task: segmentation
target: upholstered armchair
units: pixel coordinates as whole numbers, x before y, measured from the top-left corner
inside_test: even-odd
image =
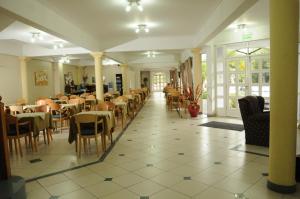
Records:
[[[265,102],[263,97],[259,96],[247,96],[238,100],[241,114],[244,125],[245,131],[246,144],[262,146],[269,146],[269,136],[270,112],[264,112],[264,106]]]

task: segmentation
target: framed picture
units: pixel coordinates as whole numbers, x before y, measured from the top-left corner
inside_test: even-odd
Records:
[[[48,84],[48,75],[46,71],[37,71],[39,72],[35,72],[35,85],[38,86],[47,86]]]
[[[64,74],[65,84],[66,85],[71,85],[73,81],[73,76],[71,72],[66,73],[68,74]]]

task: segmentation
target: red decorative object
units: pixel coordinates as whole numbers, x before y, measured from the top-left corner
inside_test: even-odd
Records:
[[[198,104],[193,103],[189,105],[188,106],[188,110],[190,114],[191,117],[197,117],[199,113],[200,107]]]

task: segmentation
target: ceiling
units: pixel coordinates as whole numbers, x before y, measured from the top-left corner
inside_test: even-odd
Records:
[[[33,33],[39,33],[43,38],[43,40],[37,40],[33,43],[32,44],[38,45],[49,49],[52,49],[54,44],[62,43],[64,44],[64,48],[69,48],[74,47],[76,46],[66,41],[47,33],[39,30],[23,23],[16,21],[15,21],[11,24],[0,33],[0,40],[6,40],[10,39],[11,40],[15,40],[19,41],[23,43],[31,43],[32,34]]]
[[[77,60],[88,60],[92,62],[93,60],[89,53],[91,49],[87,48],[80,48],[85,41],[100,44],[99,49],[105,49],[107,57],[117,60],[122,63],[128,63],[134,65],[138,65],[145,68],[155,68],[164,66],[170,67],[180,62],[180,57],[183,51],[194,47],[192,43],[198,33],[202,33],[204,29],[212,29],[211,32],[215,33],[217,29],[226,29],[216,37],[228,41],[228,34],[232,35],[233,29],[237,24],[244,23],[249,27],[268,26],[268,0],[183,0],[141,0],[144,8],[143,12],[133,9],[129,14],[125,10],[128,0],[90,0],[86,1],[78,0],[40,0],[21,2],[17,0],[4,0],[0,2],[0,15],[2,5],[8,10],[11,9],[10,15],[15,11],[17,16],[25,14],[24,16],[15,18],[23,22],[16,21],[12,23],[0,33],[0,40],[13,40],[18,42],[23,45],[32,46],[30,42],[31,32],[39,32],[43,33],[45,39],[33,44],[49,50],[40,56],[44,58],[47,54],[51,57],[58,57],[64,54],[72,55],[72,59]],[[147,34],[136,34],[134,30],[136,24],[145,23],[149,25],[151,31]],[[240,9],[239,2],[250,2],[246,10],[251,7],[248,11],[234,18],[232,13],[235,13],[236,9]],[[63,41],[65,44],[65,51],[59,52],[53,50],[53,44],[58,41]],[[156,58],[148,58],[144,53],[149,49],[154,50],[158,52]],[[68,39],[62,33],[73,35],[75,39]],[[28,13],[28,9],[34,7],[32,16]],[[231,23],[234,22],[226,28],[222,25]],[[82,39],[83,43],[76,42],[76,39]],[[34,51],[40,52],[44,49],[38,48]],[[76,51],[67,51],[75,48],[79,48]],[[227,19],[225,23],[225,17],[230,18],[230,23]],[[53,19],[48,17],[53,15]],[[250,6],[257,2],[253,7]],[[39,56],[38,53],[33,56]]]
[[[128,13],[124,10],[127,4],[127,0],[89,0],[84,2],[81,0],[38,0],[64,18],[90,33],[95,37],[108,38],[132,39],[138,36],[134,32],[135,24],[145,23],[150,25],[150,31],[149,35],[154,36],[167,36],[190,35],[195,34],[213,10],[217,7],[221,0],[148,0],[142,0],[141,2],[144,8],[144,12],[140,12],[135,9]],[[138,35],[143,37],[148,35]]]

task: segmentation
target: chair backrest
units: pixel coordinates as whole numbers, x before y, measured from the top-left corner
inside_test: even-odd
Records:
[[[46,105],[47,103],[45,99],[40,99],[36,101],[36,104],[39,105]]]
[[[53,103],[53,100],[48,98],[43,101],[45,101],[47,105]]]
[[[109,112],[110,111],[115,111],[116,106],[115,105],[113,102],[107,101],[103,103],[107,104]]]
[[[90,95],[86,96],[86,99],[95,99],[97,98],[93,95]]]
[[[98,117],[97,115],[87,114],[78,114],[80,115],[75,115],[75,120],[79,135],[80,134],[81,134],[82,127],[81,124],[89,124],[93,123],[94,125],[95,130],[94,131],[96,135],[97,131],[97,123]]]
[[[13,106],[9,106],[10,112],[13,114],[11,115],[15,115],[18,114],[23,113],[23,107],[21,106],[15,105],[11,105]]]
[[[48,112],[48,106],[47,105],[43,105],[35,108],[35,112]]]
[[[70,99],[69,102],[69,104],[74,104],[78,105],[80,103],[79,99]]]
[[[84,93],[79,96],[83,98],[84,98],[90,95],[90,93]]]
[[[66,96],[62,96],[58,99],[68,101],[70,99]]]
[[[127,103],[128,102],[128,98],[124,96],[120,96],[118,97],[114,100],[119,101],[126,102]]]
[[[63,94],[59,93],[54,96],[59,99],[60,97],[65,96]]]
[[[51,111],[59,111],[60,109],[60,105],[56,103],[53,103],[49,104],[49,107]]]
[[[20,106],[25,105],[27,104],[27,103],[25,99],[19,99],[16,101],[16,105],[22,105]]]
[[[85,103],[85,99],[83,98],[76,98],[79,100],[79,104],[84,104]]]
[[[98,111],[108,111],[109,109],[109,108],[108,104],[104,102],[101,102],[95,106],[95,110]]]
[[[72,95],[71,94],[70,99],[75,99],[79,96],[75,95]]]
[[[248,117],[254,114],[258,113],[262,113],[264,109],[264,98],[260,96],[247,96],[238,100],[240,111],[243,121],[247,120]]]

